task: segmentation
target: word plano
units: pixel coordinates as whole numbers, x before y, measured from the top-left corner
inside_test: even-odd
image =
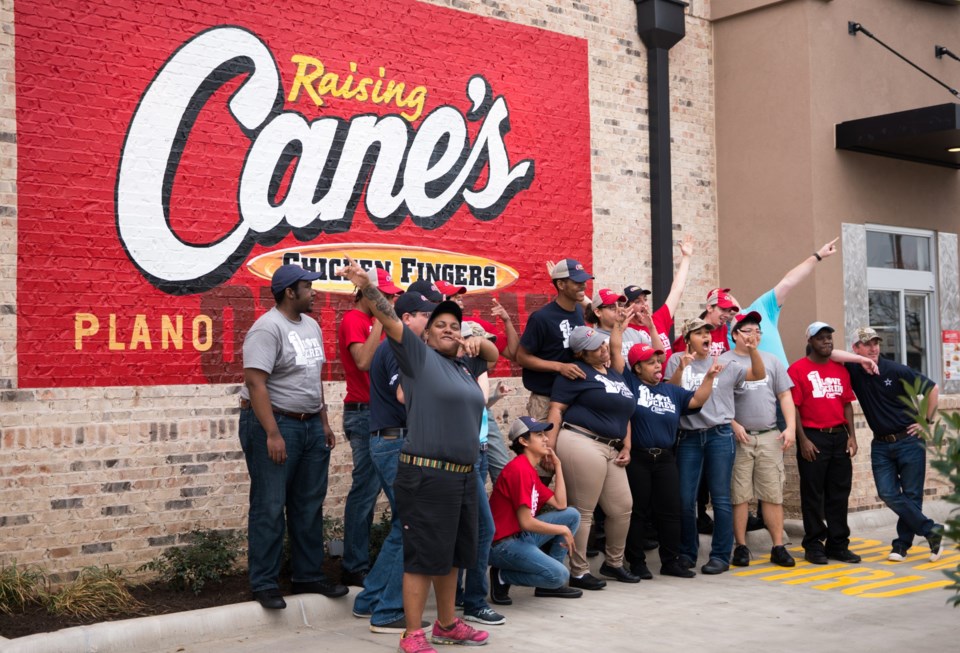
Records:
[[[266,44],[252,32],[238,27],[214,27],[195,36],[180,47],[161,68],[144,93],[131,120],[118,168],[115,201],[117,232],[127,256],[147,280],[162,291],[180,295],[202,293],[228,281],[257,243],[273,244],[291,232],[300,241],[311,241],[323,234],[348,232],[359,206],[380,230],[396,229],[407,217],[420,229],[433,230],[443,226],[463,205],[478,220],[490,221],[501,214],[516,194],[530,187],[534,177],[534,160],[527,159],[511,165],[505,139],[510,130],[510,114],[505,98],[495,96],[489,82],[480,75],[470,76],[466,84],[467,108],[444,105],[431,110],[416,128],[400,115],[361,114],[350,118],[326,117],[310,121],[296,111],[283,109],[284,94],[276,61]],[[235,79],[243,80],[223,106],[210,105],[206,112],[237,125],[248,142],[237,184],[224,184],[222,196],[236,199],[236,221],[226,233],[207,242],[187,242],[171,227],[170,208],[174,185],[194,122],[219,88]]]
[[[422,114],[427,96],[427,88],[421,85],[415,86],[404,96],[406,83],[393,80],[385,80],[386,70],[383,66],[378,68],[379,78],[375,80],[368,76],[353,77],[358,74],[358,63],[351,61],[349,65],[349,74],[342,77],[335,72],[326,71],[321,60],[302,54],[295,54],[291,59],[298,67],[287,101],[296,102],[303,89],[316,106],[324,106],[323,96],[328,95],[332,97],[376,104],[393,104],[399,109],[412,109],[411,112],[400,111],[400,116],[410,122],[417,120]]]

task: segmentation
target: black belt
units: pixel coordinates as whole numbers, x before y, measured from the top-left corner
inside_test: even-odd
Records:
[[[406,428],[395,427],[397,428],[387,428],[372,432],[371,435],[382,439],[393,440],[405,437],[407,430]]]
[[[646,455],[652,458],[654,461],[660,456],[667,453],[672,453],[672,449],[656,448],[635,448],[630,451],[635,454],[637,453]]]
[[[357,411],[364,410],[368,408],[369,404],[365,402],[344,402],[343,406],[345,412],[352,412]]]
[[[320,412],[312,413],[301,413],[283,410],[273,406],[270,407],[273,413],[301,421],[307,421],[316,418],[321,414]],[[252,408],[250,401],[245,399],[240,399],[240,409],[248,409]]]
[[[758,430],[746,430],[747,434],[757,436],[774,431],[778,429],[772,429]]]
[[[841,425],[842,426],[838,426],[826,428],[821,428],[809,427],[811,428],[804,427],[805,429],[813,431],[817,431],[822,433],[833,434],[840,434],[849,435],[846,427]]]
[[[912,434],[905,430],[898,433],[885,435],[875,435],[874,439],[879,441],[891,443],[899,441],[911,436]]]
[[[563,422],[560,428],[569,430],[611,447],[619,451],[623,449],[624,445],[622,438],[614,438],[598,435],[587,429],[571,424],[567,422]]]
[[[513,534],[496,540],[492,542],[491,547],[494,547],[508,540],[518,538],[523,532],[518,532]]]

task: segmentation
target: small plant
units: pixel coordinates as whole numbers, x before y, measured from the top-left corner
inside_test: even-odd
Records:
[[[913,384],[903,382],[907,396],[901,398],[910,407],[920,426],[928,447],[935,453],[930,465],[944,476],[949,482],[951,492],[944,498],[947,502],[960,506],[960,436],[960,413],[952,413],[940,412],[940,419],[930,422],[925,419],[929,408],[929,397],[920,395],[920,378]],[[955,548],[960,548],[960,508],[954,508],[944,526],[944,536],[955,542]],[[949,601],[955,607],[960,607],[960,564],[955,568],[943,572],[953,583],[944,589],[955,592]]]
[[[392,524],[389,510],[385,510],[380,515],[379,521],[373,523],[370,530],[369,551],[369,555],[371,567],[376,560],[384,543],[390,532]]]
[[[131,595],[121,571],[107,567],[89,567],[82,569],[76,579],[56,593],[48,595],[45,601],[48,611],[52,614],[77,618],[102,619],[113,616],[129,614],[142,608],[142,604]]]
[[[170,548],[157,558],[139,567],[138,571],[155,571],[161,580],[176,590],[191,591],[198,596],[208,582],[218,582],[235,572],[236,561],[240,554],[243,541],[242,536],[234,533],[226,534],[210,530],[195,530],[190,533],[190,543],[183,546]]]
[[[16,612],[23,612],[27,605],[39,601],[45,588],[45,575],[41,570],[29,566],[19,567],[14,560],[9,566],[0,567],[0,613],[9,614]]]
[[[339,557],[343,555],[344,522],[341,518],[335,517],[323,517],[323,535],[328,555],[332,557]]]

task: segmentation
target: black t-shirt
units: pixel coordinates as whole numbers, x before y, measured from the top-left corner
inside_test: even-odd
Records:
[[[612,438],[621,438],[625,436],[630,419],[634,412],[635,398],[623,376],[611,369],[604,374],[578,360],[576,364],[586,373],[586,379],[571,380],[560,375],[556,376],[551,395],[551,401],[562,403],[568,406],[563,416],[564,421],[588,429],[601,436]]]
[[[574,362],[573,354],[569,347],[569,337],[574,327],[585,325],[582,305],[577,305],[574,311],[566,311],[553,301],[531,314],[520,340],[520,344],[528,353],[544,360],[566,363]],[[540,372],[523,368],[522,373],[523,386],[533,393],[546,396],[550,396],[556,374],[551,372]]]
[[[642,382],[633,374],[626,374],[626,382],[636,398],[635,409],[631,418],[631,437],[632,447],[641,448],[659,448],[668,449],[674,446],[681,416],[698,412],[700,408],[690,409],[689,404],[695,393],[680,386],[662,382],[652,386]]]
[[[864,370],[859,363],[844,363],[849,373],[852,388],[862,408],[867,421],[875,436],[882,436],[900,433],[916,421],[900,397],[907,397],[901,379],[912,385],[917,378],[921,379],[921,394],[925,394],[936,384],[927,377],[897,362],[881,357],[878,362],[879,374],[873,376]]]
[[[396,399],[396,391],[400,384],[400,371],[394,355],[388,342],[384,340],[379,345],[375,352],[369,371],[370,382],[369,427],[371,433],[385,428],[401,428],[406,426],[406,407]]]

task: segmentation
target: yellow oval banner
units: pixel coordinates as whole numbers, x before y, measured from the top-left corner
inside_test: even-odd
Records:
[[[368,269],[374,266],[384,269],[391,275],[393,282],[403,288],[420,279],[432,281],[440,280],[467,288],[467,293],[485,293],[505,288],[518,281],[519,275],[514,268],[484,257],[430,248],[370,243],[343,243],[339,244],[311,245],[275,250],[258,255],[247,262],[247,268],[254,275],[269,281],[277,268],[285,264],[296,264],[323,276],[312,284],[317,291],[352,295],[355,291],[353,284],[337,275],[335,271],[344,265],[347,256],[359,262],[361,266]]]

